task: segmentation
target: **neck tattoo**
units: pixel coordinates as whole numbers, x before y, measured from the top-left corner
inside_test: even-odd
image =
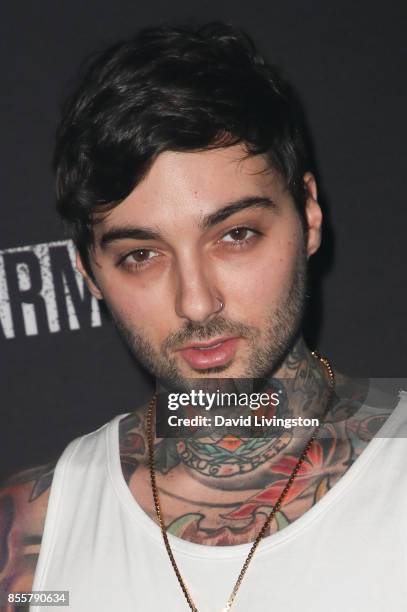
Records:
[[[147,409],[147,432],[148,454],[151,484],[154,505],[164,544],[172,566],[188,605],[192,612],[199,612],[197,608],[179,570],[170,545],[162,513],[156,479],[154,460],[154,435],[152,422],[156,404],[156,395],[154,395]],[[251,547],[230,595],[227,603],[221,612],[226,612],[230,611],[247,570],[260,542],[266,534],[275,515],[282,505],[284,500],[300,469],[313,443],[316,438],[323,420],[322,418],[320,424],[315,428],[314,432],[301,453],[296,464],[291,473],[277,501],[272,508]],[[314,352],[311,354],[322,363],[326,370],[329,377],[331,389],[331,397],[335,384],[334,373],[328,360]],[[326,415],[330,405],[329,399],[323,414],[323,419]]]

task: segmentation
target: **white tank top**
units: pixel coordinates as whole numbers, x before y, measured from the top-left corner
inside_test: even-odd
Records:
[[[401,392],[400,402],[378,434],[344,475],[320,501],[293,523],[262,541],[249,567],[232,609],[236,612],[263,612],[267,610],[283,610],[287,612],[406,612],[407,606],[407,392]],[[186,612],[188,607],[169,561],[159,528],[137,504],[125,482],[120,465],[118,430],[120,415],[96,431],[73,441],[59,458],[51,490],[42,544],[32,590],[66,590],[70,592],[70,612]],[[169,540],[182,575],[200,612],[222,612],[251,545],[247,544],[232,546],[209,546],[192,543],[170,535]],[[53,612],[57,608],[31,606],[31,612]]]

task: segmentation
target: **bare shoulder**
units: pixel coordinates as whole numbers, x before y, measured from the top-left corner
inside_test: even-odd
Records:
[[[54,464],[48,464],[15,474],[4,482],[0,488],[0,592],[31,590],[36,565],[39,554],[54,469]]]

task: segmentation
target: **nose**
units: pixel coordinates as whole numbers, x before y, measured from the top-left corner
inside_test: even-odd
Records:
[[[213,272],[208,265],[205,265],[203,259],[198,257],[194,259],[190,256],[183,262],[178,264],[177,277],[177,286],[175,304],[175,309],[177,316],[190,322],[197,323],[203,323],[218,313],[223,309],[224,300],[216,284],[216,280]]]

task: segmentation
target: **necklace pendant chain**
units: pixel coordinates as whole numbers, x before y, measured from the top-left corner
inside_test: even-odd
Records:
[[[150,476],[154,505],[158,521],[167,553],[174,571],[189,607],[192,612],[199,612],[182,577],[178,567],[171,548],[162,514],[156,478],[154,462],[154,436],[152,424],[153,411],[156,407],[156,395],[155,393],[147,409],[147,436]],[[300,455],[298,460],[277,501],[272,508],[257,536],[253,543],[240,572],[227,603],[221,612],[230,612],[234,601],[249,565],[257,549],[260,542],[265,535],[275,515],[280,509],[281,505],[293,483],[318,433],[321,424],[319,424]],[[333,370],[328,359],[313,351],[312,355],[323,364],[328,374],[332,391],[334,389],[335,381]],[[325,417],[331,402],[328,400],[326,409],[324,415]]]

